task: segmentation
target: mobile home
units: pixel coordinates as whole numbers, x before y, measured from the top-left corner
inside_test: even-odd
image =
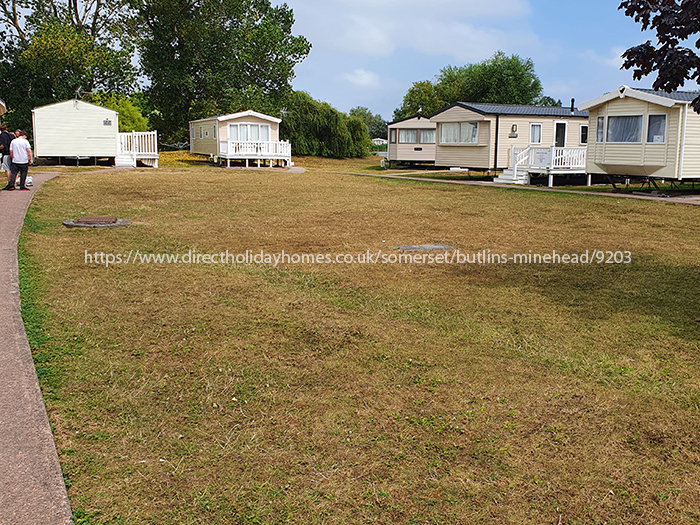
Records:
[[[667,179],[700,179],[700,115],[694,112],[690,104],[698,94],[690,92],[676,92],[668,93],[646,89],[633,88],[623,85],[616,90],[580,105],[580,109],[588,111],[590,116],[590,137],[587,154],[587,172],[594,174],[618,175],[630,178],[637,177]]]
[[[267,161],[271,166],[276,162],[282,162],[287,166],[291,166],[291,144],[287,141],[279,141],[279,126],[281,119],[253,111],[247,111],[190,121],[190,152],[194,154],[206,155],[218,161],[225,159],[229,168],[231,160],[243,160],[247,168],[251,160],[257,162],[257,166]]]
[[[392,122],[388,126],[389,141],[387,151],[387,159],[390,163],[399,164],[435,164],[435,134],[436,126],[428,117],[418,114],[413,116]]]
[[[478,170],[490,172],[504,172],[499,178],[499,182],[528,183],[530,173],[542,173],[552,175],[559,173],[583,173],[585,168],[585,154],[588,137],[588,114],[575,108],[572,101],[571,107],[548,107],[456,102],[431,115],[430,120],[436,127],[436,145],[435,166]]]
[[[39,107],[32,110],[34,153],[37,158],[52,158],[88,159],[111,158],[117,166],[135,166],[138,160],[157,168],[158,156],[157,136],[156,131],[119,133],[119,117],[116,111],[75,99]]]

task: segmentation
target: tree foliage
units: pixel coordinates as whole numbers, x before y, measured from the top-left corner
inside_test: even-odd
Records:
[[[370,154],[372,144],[366,126],[358,117],[354,116],[349,117],[333,108],[330,104],[314,100],[307,92],[292,92],[287,98],[287,108],[280,127],[281,137],[291,142],[294,155],[308,155],[338,158],[349,157],[364,157]]]
[[[507,104],[536,105],[539,101],[550,102],[542,97],[542,85],[534,70],[534,64],[531,59],[523,59],[516,55],[508,56],[499,50],[490,58],[482,62],[459,67],[449,66],[442,69],[434,82],[424,81],[414,83],[405,95],[401,107],[394,112],[394,120],[411,116],[417,113],[430,114],[449,104],[460,101],[465,102]]]
[[[657,77],[653,84],[653,89],[671,92],[684,85],[686,80],[700,81],[700,56],[685,44],[700,34],[700,0],[623,0],[618,8],[641,25],[642,30],[652,29],[656,31],[657,43],[653,44],[649,41],[629,49],[622,55],[625,60],[622,67],[626,69],[634,68],[633,79],[638,80],[657,71]],[[700,114],[700,95],[692,103],[693,109]],[[694,49],[700,49],[700,38],[694,42]]]
[[[98,92],[86,95],[83,100],[118,112],[119,116],[119,132],[142,131],[148,131],[148,121],[142,114],[140,109],[126,96],[113,93]]]
[[[212,115],[250,109],[277,115],[285,98],[291,91],[290,83],[294,76],[294,66],[307,56],[311,46],[303,36],[292,36],[293,12],[286,4],[273,8],[269,0],[133,0],[145,32],[140,42],[142,66],[151,83],[149,94],[153,105],[159,108],[162,116],[158,127],[168,140],[186,139],[189,120]]]
[[[354,108],[349,111],[349,115],[357,117],[366,125],[370,138],[387,138],[387,122],[379,114],[375,115],[367,108],[359,106]]]
[[[95,38],[70,25],[65,25],[57,20],[52,20],[43,25],[34,32],[26,46],[19,54],[18,62],[36,77],[37,81],[45,83],[55,99],[60,100],[72,97],[77,90],[90,91],[95,89],[111,92],[128,93],[135,84],[136,78],[135,70],[131,64],[131,50],[115,50],[104,44],[98,43]]]
[[[134,26],[130,23],[133,18],[126,0],[6,0],[0,3],[0,25],[5,33],[8,32],[26,46],[30,43],[32,34],[47,23],[53,22],[72,27],[78,32],[94,39],[102,45],[117,41],[121,48],[129,48],[129,29]]]
[[[128,94],[135,85],[136,73],[131,61],[133,47],[125,32],[129,25],[126,21],[129,15],[123,0],[10,0],[0,3],[0,31],[5,40],[0,58],[0,88],[10,111],[3,119],[9,127],[31,129],[31,108],[73,97],[79,88],[82,92],[97,89]]]

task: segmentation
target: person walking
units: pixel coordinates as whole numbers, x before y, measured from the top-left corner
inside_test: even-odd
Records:
[[[8,183],[9,183],[11,173],[10,171],[11,167],[10,144],[15,137],[15,135],[7,131],[7,126],[3,124],[0,127],[0,154],[3,156],[0,164],[0,169],[5,172]]]
[[[14,190],[16,175],[19,173],[20,177],[20,190],[25,191],[31,190],[25,186],[29,165],[33,160],[33,156],[30,143],[28,142],[26,132],[19,130],[19,137],[15,138],[10,144],[10,154],[12,158],[10,180],[4,190]]]

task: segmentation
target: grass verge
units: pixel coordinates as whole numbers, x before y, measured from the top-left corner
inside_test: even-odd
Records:
[[[700,519],[699,372],[697,264],[700,236],[695,230],[696,209],[669,204],[477,187],[458,187],[342,175],[372,168],[363,162],[298,159],[304,174],[199,167],[195,168],[64,174],[48,182],[34,199],[22,237],[22,292],[42,315],[25,316],[36,361],[53,372],[40,378],[72,504],[91,523],[559,523],[695,523]],[[112,264],[86,263],[86,254],[259,252],[333,254],[395,254],[394,245],[436,242],[450,244],[465,253],[581,253],[587,250],[630,251],[631,264],[548,265],[482,264]],[[83,214],[129,218],[134,224],[123,230],[66,230],[60,220]]]

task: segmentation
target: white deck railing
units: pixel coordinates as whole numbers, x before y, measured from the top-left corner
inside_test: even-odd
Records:
[[[129,133],[119,133],[118,137],[117,158],[117,163],[124,165],[128,162],[135,167],[137,160],[148,161],[146,163],[157,167],[158,153],[158,148],[157,131],[143,132],[133,131]]]
[[[585,170],[586,164],[586,147],[542,147],[531,146],[527,147],[513,147],[511,153],[511,167],[515,170],[521,166],[528,168],[550,170]]]
[[[225,159],[254,159],[291,160],[291,144],[287,141],[236,141],[220,140],[220,156]]]

